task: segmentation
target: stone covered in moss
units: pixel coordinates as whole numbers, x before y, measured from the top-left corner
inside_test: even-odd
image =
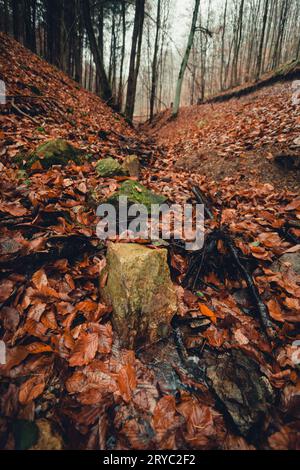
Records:
[[[127,174],[118,161],[112,158],[105,158],[97,163],[96,168],[97,173],[102,177],[106,177],[123,176]]]
[[[154,193],[145,187],[141,184],[135,181],[127,180],[121,184],[120,189],[111,196],[110,197],[107,202],[112,204],[117,205],[120,197],[128,197],[128,204],[142,204],[146,206],[148,210],[151,210],[151,205],[155,204],[160,205],[166,202],[167,198],[162,195]]]
[[[71,161],[77,164],[81,164],[81,159],[82,151],[74,147],[66,141],[62,139],[56,139],[47,142],[41,145],[33,152],[28,155],[20,155],[14,160],[18,163],[23,165],[25,169],[30,169],[34,163],[39,162],[44,169],[49,169],[54,165],[58,165],[65,166]]]
[[[113,322],[122,346],[126,348],[135,348],[141,345],[151,344],[169,335],[171,330],[171,320],[177,310],[177,299],[174,287],[171,281],[169,267],[167,261],[167,250],[163,249],[154,250],[138,244],[115,244],[111,243],[108,248],[106,273],[102,276],[108,275],[106,286],[101,289],[101,294],[105,301],[113,307]]]

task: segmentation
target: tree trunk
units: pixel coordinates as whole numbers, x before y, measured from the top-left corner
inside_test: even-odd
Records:
[[[220,78],[220,88],[222,92],[224,88],[223,78],[224,72],[224,66],[225,60],[224,62],[225,52],[225,38],[226,28],[227,12],[228,0],[226,0],[225,3],[224,14],[223,25],[222,38],[221,55],[221,59]]]
[[[235,39],[235,47],[233,59],[232,70],[232,81],[231,85],[234,86],[238,85],[239,82],[238,77],[238,67],[239,59],[241,44],[243,28],[243,21],[244,5],[245,1],[241,0],[238,18],[238,20]]]
[[[14,37],[17,41],[21,41],[22,37],[21,30],[22,29],[21,24],[21,5],[19,1],[20,0],[12,0],[12,5],[13,25],[13,29]]]
[[[262,63],[263,53],[263,49],[265,38],[266,29],[268,13],[269,5],[269,0],[265,0],[265,6],[263,20],[262,30],[258,54],[257,64],[256,77],[255,77],[257,82],[258,81],[261,74]]]
[[[105,70],[104,66],[94,33],[91,17],[90,8],[90,4],[89,0],[81,0],[81,5],[83,17],[91,49],[96,66],[97,71],[99,78],[101,89],[101,95],[102,99],[106,101],[110,105],[112,105],[112,93],[111,89]]]
[[[136,94],[137,82],[138,75],[139,71],[142,40],[143,32],[144,19],[145,9],[145,0],[136,0],[136,4],[134,24],[130,60],[128,81],[127,90],[127,95],[125,111],[125,116],[131,123],[133,118]]]
[[[121,51],[120,72],[119,83],[118,96],[118,101],[117,99],[119,111],[120,110],[122,110],[123,100],[123,73],[124,63],[126,48],[126,7],[125,0],[122,0],[122,8],[121,12],[122,20],[122,47]]]
[[[157,8],[156,31],[154,50],[152,65],[151,89],[150,94],[150,122],[152,122],[154,115],[154,110],[156,95],[158,76],[158,55],[159,41],[159,37],[161,24],[161,0],[158,0]]]
[[[195,3],[191,28],[189,36],[188,41],[187,47],[182,61],[179,74],[177,83],[175,99],[172,114],[175,118],[178,114],[180,103],[182,88],[184,77],[185,72],[187,67],[190,54],[194,39],[199,11],[200,5],[200,0],[195,0]]]

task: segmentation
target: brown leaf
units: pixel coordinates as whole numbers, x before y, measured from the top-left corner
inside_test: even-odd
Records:
[[[24,216],[28,212],[26,208],[24,208],[21,204],[13,203],[6,203],[2,202],[0,205],[0,211],[6,213],[8,213],[13,216],[18,217]]]
[[[9,299],[9,298],[12,294],[14,289],[14,284],[11,280],[8,279],[0,281],[0,303],[2,303]]]
[[[19,400],[21,404],[25,405],[36,399],[38,397],[43,393],[45,386],[44,376],[38,375],[33,377],[24,383],[22,385],[19,392]]]
[[[276,299],[271,299],[267,304],[269,311],[271,317],[275,320],[279,322],[284,322],[284,317],[280,306]]]
[[[130,364],[128,364],[122,368],[119,372],[117,377],[117,381],[119,388],[120,393],[125,402],[129,403],[131,399],[132,395],[132,393],[136,388],[137,384],[136,373],[135,368]]]
[[[97,333],[90,333],[82,331],[75,345],[75,347],[69,360],[70,367],[87,365],[94,359],[98,349],[99,337]]]
[[[35,287],[39,290],[41,290],[43,287],[48,286],[48,279],[44,270],[42,269],[38,271],[34,273],[34,274],[32,277],[32,281]]]

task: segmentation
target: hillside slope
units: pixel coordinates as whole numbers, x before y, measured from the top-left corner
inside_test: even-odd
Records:
[[[22,148],[29,149],[52,137],[61,137],[91,151],[100,153],[103,148],[106,153],[111,150],[115,155],[116,151],[115,146],[121,142],[120,136],[112,133],[108,142],[97,135],[101,131],[115,132],[128,137],[134,137],[135,133],[118,114],[114,112],[97,97],[83,89],[77,84],[57,69],[51,66],[9,37],[0,32],[0,79],[5,82],[7,90],[7,115],[1,116],[1,129],[4,134],[1,139],[2,157],[4,153],[3,147],[5,144],[5,157],[12,157]],[[21,140],[16,144],[15,139],[19,135]],[[2,114],[5,109],[1,108]]]
[[[274,160],[279,154],[291,155],[300,155],[300,146],[294,142],[300,135],[300,105],[293,105],[293,81],[270,86],[244,97],[232,99],[223,103],[215,103],[182,108],[176,121],[170,120],[170,112],[167,111],[157,119],[153,126],[148,126],[148,135],[155,136],[159,144],[166,147],[168,154],[170,168],[206,175],[213,180],[219,181],[226,177],[234,177],[237,184],[246,186],[250,179],[292,189],[299,190],[299,165],[289,170],[274,164]]]

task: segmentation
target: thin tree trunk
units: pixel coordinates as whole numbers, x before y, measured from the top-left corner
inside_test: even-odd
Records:
[[[127,119],[131,122],[133,118],[136,94],[137,82],[138,75],[139,71],[141,50],[143,31],[144,18],[145,10],[145,0],[136,0],[136,4],[134,24],[130,60],[128,81],[127,90],[127,95],[125,111],[125,115]]]
[[[225,3],[224,14],[223,25],[222,38],[221,55],[221,59],[220,78],[220,88],[222,92],[224,88],[223,77],[224,72],[224,68],[225,46],[225,40],[226,26],[227,14],[228,0],[226,0]]]
[[[122,109],[123,101],[123,72],[125,55],[126,45],[126,9],[125,0],[122,0],[122,13],[121,11],[122,19],[122,47],[121,51],[120,72],[119,84],[118,97],[118,107],[120,111]]]
[[[150,122],[152,122],[154,115],[154,110],[156,95],[158,76],[158,54],[159,42],[159,38],[161,23],[161,0],[158,0],[157,8],[156,31],[153,60],[152,63],[152,79],[150,99]]]
[[[193,43],[196,30],[196,26],[199,12],[200,4],[200,0],[195,0],[195,3],[191,28],[189,36],[188,41],[187,47],[182,61],[178,78],[177,84],[174,105],[172,114],[175,118],[178,114],[180,103],[182,88],[184,77],[185,72],[187,67],[190,54]]]
[[[257,63],[256,77],[255,77],[257,82],[258,81],[261,74],[262,63],[263,53],[263,49],[265,38],[266,29],[268,13],[269,5],[269,0],[265,0],[265,6],[263,20],[262,31],[260,41],[258,56]]]

